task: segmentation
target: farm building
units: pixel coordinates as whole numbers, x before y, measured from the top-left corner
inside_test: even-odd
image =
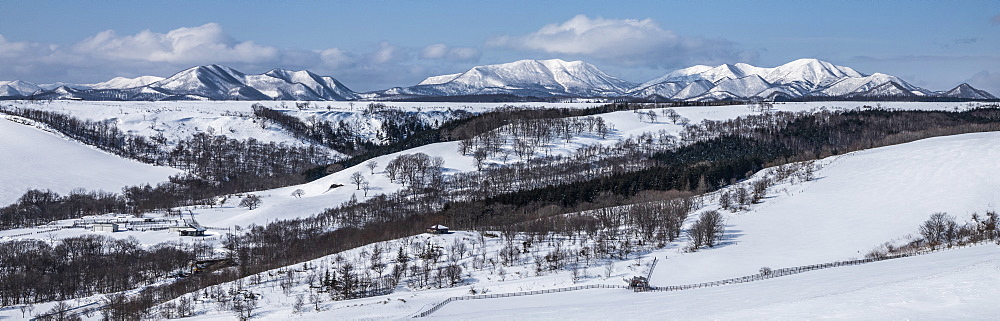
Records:
[[[206,231],[204,228],[187,225],[181,226],[175,226],[169,228],[170,232],[178,233],[178,235],[183,236],[204,236]]]
[[[95,232],[116,232],[118,229],[118,224],[114,223],[96,223],[92,225],[92,230]]]
[[[450,229],[446,226],[438,224],[439,225],[434,225],[426,228],[426,232],[428,233],[435,234],[448,234]]]

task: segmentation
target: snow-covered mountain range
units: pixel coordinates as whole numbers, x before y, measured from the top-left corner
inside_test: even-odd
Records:
[[[636,84],[610,76],[592,65],[581,61],[568,62],[558,59],[549,60],[524,60],[503,64],[476,66],[465,72],[456,74],[429,77],[415,86],[407,87],[399,87],[363,94],[364,98],[403,98],[415,96],[445,96],[506,94],[518,96],[548,97],[553,96],[600,97],[620,96]]]
[[[189,68],[166,79],[152,76],[145,76],[132,79],[124,78],[116,78],[106,82],[88,85],[60,84],[42,86],[20,81],[0,82],[0,96],[19,96],[37,99],[125,100],[349,100],[358,98],[354,92],[332,77],[319,76],[307,70],[297,71],[275,69],[259,75],[248,75],[234,69],[219,65],[209,65]]]
[[[895,76],[879,73],[865,75],[849,67],[839,66],[815,59],[800,59],[772,68],[763,68],[741,63],[712,66],[699,65],[678,70],[633,88],[628,94],[635,97],[658,97],[675,100],[714,100],[760,98],[766,99],[815,97],[820,98],[876,98],[889,97],[904,98],[939,97],[973,99],[996,99],[992,95],[963,84],[958,88],[945,92],[935,92],[914,86]]]
[[[685,101],[811,99],[998,99],[991,94],[964,83],[948,91],[933,91],[915,86],[895,76],[879,73],[867,75],[850,68],[815,59],[800,59],[772,68],[758,67],[743,63],[714,66],[698,65],[674,71],[656,79],[638,85],[612,76],[585,62],[552,60],[523,60],[510,63],[478,66],[461,73],[428,77],[416,85],[362,93],[356,93],[332,77],[319,76],[307,70],[297,71],[275,69],[259,75],[249,75],[221,65],[198,66],[180,72],[166,79],[150,76],[131,79],[119,77],[102,83],[81,85],[63,83],[38,85],[22,81],[0,81],[0,97],[15,98],[105,100],[352,100],[356,99],[393,100],[455,96],[507,95],[539,98],[562,97],[635,98],[639,99]]]

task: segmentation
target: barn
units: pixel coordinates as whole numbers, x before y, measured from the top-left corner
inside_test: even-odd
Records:
[[[434,225],[426,228],[426,232],[428,233],[435,234],[448,234],[450,229],[446,226],[438,224],[439,225]]]
[[[96,223],[92,225],[92,230],[95,232],[116,232],[118,229],[118,224],[114,223]]]
[[[183,236],[204,236],[206,229],[189,225],[182,226],[175,226],[169,228],[170,232],[178,233],[178,235]]]

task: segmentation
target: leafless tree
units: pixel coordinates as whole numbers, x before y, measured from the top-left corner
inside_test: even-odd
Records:
[[[362,173],[360,172],[354,172],[350,177],[351,182],[355,184],[357,186],[357,190],[361,190],[361,187],[362,183],[366,181]]]
[[[931,215],[929,219],[920,226],[920,232],[924,239],[933,246],[941,244],[949,244],[955,240],[958,229],[958,225],[955,220],[955,217],[942,212],[938,212]]]
[[[721,240],[725,232],[725,228],[722,216],[718,211],[704,211],[687,232],[691,240],[690,250],[695,250],[703,246],[713,247]]]
[[[262,199],[258,196],[253,194],[249,194],[243,198],[239,204],[240,207],[245,207],[251,210],[258,208],[262,203]]]

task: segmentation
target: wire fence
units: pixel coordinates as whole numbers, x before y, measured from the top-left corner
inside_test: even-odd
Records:
[[[674,291],[717,286],[750,282],[791,275],[811,271],[836,267],[856,265],[927,254],[952,249],[962,248],[994,242],[990,240],[984,240],[982,241],[931,249],[922,250],[910,253],[906,253],[863,259],[843,261],[778,269],[747,276],[709,282],[676,286],[655,287],[651,287],[644,289],[636,289],[637,292],[654,291],[662,292],[665,291]]]
[[[933,253],[951,249],[964,248],[994,242],[990,239],[976,242],[924,250],[913,252],[865,259],[842,261],[772,270],[768,272],[723,280],[676,286],[652,287],[645,288],[602,284],[577,286],[565,288],[521,292],[453,297],[448,298],[427,310],[412,316],[414,318],[426,317],[437,311],[449,303],[456,301],[467,300],[513,297],[600,288],[614,288],[631,289],[637,292],[656,292],[677,291],[750,282],[791,275],[811,271],[836,267],[856,265]],[[652,272],[648,275],[651,279]]]
[[[417,314],[413,316],[414,318],[425,317],[435,312],[447,304],[454,301],[482,299],[514,297],[543,294],[565,292],[589,289],[608,288],[619,288],[624,289],[629,287],[623,285],[591,284],[571,287],[551,289],[519,292],[477,295],[454,297],[450,297],[439,303],[438,303],[426,311]]]

